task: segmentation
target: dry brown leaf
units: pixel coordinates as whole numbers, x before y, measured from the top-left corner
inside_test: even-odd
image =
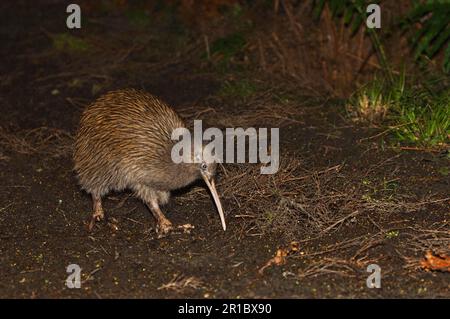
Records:
[[[434,255],[431,251],[427,251],[425,255],[425,259],[421,261],[421,268],[427,271],[441,271],[450,272],[450,257],[446,255],[440,254]]]
[[[299,249],[299,243],[294,241],[290,243],[290,245],[289,249],[279,248],[276,252],[275,256],[268,261],[264,266],[259,269],[258,274],[263,275],[264,270],[269,267],[273,265],[277,265],[278,266],[282,265],[286,263],[286,257],[291,254],[297,252]]]

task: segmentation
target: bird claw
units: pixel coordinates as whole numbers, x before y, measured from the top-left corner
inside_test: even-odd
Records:
[[[89,224],[88,225],[88,230],[91,232],[96,222],[99,222],[103,220],[104,218],[104,213],[102,212],[99,213],[95,212],[92,217]]]
[[[171,222],[169,221],[164,221],[159,223],[158,223],[156,227],[156,232],[158,236],[156,237],[161,238],[162,238],[166,236],[173,230],[173,226]]]

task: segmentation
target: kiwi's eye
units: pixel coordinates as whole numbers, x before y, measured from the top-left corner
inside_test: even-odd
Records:
[[[207,163],[203,162],[201,165],[201,169],[204,170],[206,170],[208,166]]]

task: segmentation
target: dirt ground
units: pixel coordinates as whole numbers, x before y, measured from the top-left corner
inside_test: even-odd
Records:
[[[65,6],[53,0],[31,7],[18,0],[14,5],[1,3],[0,8],[1,63],[0,68],[0,268],[0,298],[381,298],[450,298],[450,273],[422,270],[419,264],[429,249],[436,254],[450,253],[448,153],[415,151],[390,147],[378,130],[353,123],[343,116],[342,102],[302,96],[301,90],[289,95],[288,102],[275,102],[272,97],[286,94],[282,84],[274,85],[257,71],[246,71],[245,77],[270,88],[247,98],[224,94],[222,88],[225,82],[243,75],[231,72],[224,75],[197,57],[200,39],[184,39],[162,23],[139,33],[120,16],[96,16],[72,34],[89,39],[91,48],[74,53],[56,49],[51,35],[67,32]],[[143,203],[126,193],[110,194],[104,202],[109,221],[117,221],[118,231],[109,223],[99,223],[90,234],[86,229],[91,207],[90,197],[81,191],[72,170],[71,145],[83,107],[104,92],[123,87],[142,88],[162,98],[188,118],[203,118],[211,126],[280,126],[282,167],[272,179],[262,180],[252,165],[227,165],[220,174],[218,188],[223,197],[228,224],[227,232],[222,231],[214,205],[201,183],[177,193],[165,209],[168,218],[178,225],[189,223],[196,227],[189,233],[176,234],[160,239],[156,238],[153,219]],[[81,289],[68,289],[65,284],[68,264],[78,264],[82,269]],[[381,266],[381,288],[367,288],[367,268],[371,263]],[[290,250],[283,263],[260,270],[281,249],[288,250],[295,240],[298,249]],[[242,184],[255,179],[255,188]],[[266,212],[257,203],[267,206]]]

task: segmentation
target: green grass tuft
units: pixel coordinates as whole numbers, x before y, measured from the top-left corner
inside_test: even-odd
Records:
[[[407,82],[403,71],[393,82],[376,77],[373,81],[364,86],[351,96],[347,104],[347,111],[352,118],[360,121],[387,125],[391,134],[398,142],[430,148],[443,147],[448,146],[450,135],[450,88],[441,89],[434,83],[423,83],[414,85]]]
[[[82,39],[78,38],[66,33],[60,33],[62,34],[58,34],[52,35],[53,45],[54,48],[59,51],[63,51],[71,53],[86,51],[90,48],[87,42]]]
[[[385,91],[383,83],[377,79],[375,79],[371,82],[364,86],[351,96],[347,104],[346,108],[350,116],[355,120],[372,123],[383,121],[390,107],[390,97],[385,95]]]
[[[420,146],[427,147],[445,146],[449,143],[450,135],[450,90],[435,95],[420,90],[417,92],[412,92],[399,104],[394,117],[394,122],[397,127],[394,131],[394,135],[400,142],[404,142],[410,144],[416,144]]]

